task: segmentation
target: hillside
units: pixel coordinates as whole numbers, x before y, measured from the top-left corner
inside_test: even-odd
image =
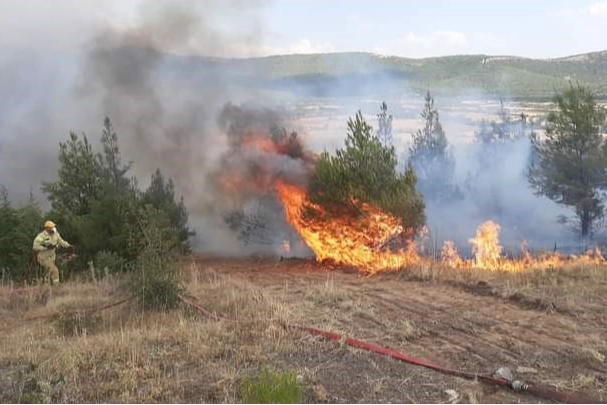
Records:
[[[538,98],[549,97],[570,80],[588,85],[601,97],[607,96],[607,51],[597,52],[554,59],[533,59],[510,56],[464,55],[415,59],[364,53],[340,53],[274,56],[244,59],[224,59],[187,56],[171,56],[172,63],[192,73],[210,69],[229,75],[243,85],[290,92],[308,96],[367,96],[376,94],[399,93],[404,89],[416,92],[428,89],[435,93],[462,94],[473,94],[477,92],[514,97],[529,97]]]

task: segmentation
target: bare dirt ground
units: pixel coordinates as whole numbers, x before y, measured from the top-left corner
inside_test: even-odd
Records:
[[[240,321],[214,321],[185,307],[163,314],[143,313],[134,302],[80,318],[61,317],[50,320],[23,320],[70,309],[112,302],[128,295],[120,278],[108,278],[95,282],[70,282],[51,291],[41,289],[24,295],[8,294],[8,287],[0,290],[0,402],[14,402],[24,399],[69,402],[240,402],[240,380],[266,367],[297,372],[306,388],[306,402],[374,403],[409,402],[519,403],[546,402],[533,397],[439,373],[281,327],[280,322],[314,326],[383,345],[451,367],[486,373],[505,365],[512,368],[519,379],[580,391],[607,401],[607,333],[607,275],[604,268],[572,268],[543,272],[508,274],[427,267],[369,277],[347,269],[335,269],[306,260],[246,259],[239,260],[198,258],[183,266],[186,294],[208,309]]]

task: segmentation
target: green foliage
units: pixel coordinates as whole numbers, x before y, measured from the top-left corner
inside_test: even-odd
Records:
[[[348,119],[348,132],[344,148],[337,150],[334,155],[324,152],[316,163],[315,173],[309,184],[310,200],[326,208],[328,212],[349,212],[354,215],[360,214],[363,202],[373,204],[401,218],[404,227],[414,230],[418,229],[425,221],[423,198],[415,188],[417,179],[410,165],[402,175],[396,171],[397,161],[394,147],[385,145],[372,132],[372,128],[364,119],[360,110],[354,118]]]
[[[302,386],[298,383],[296,374],[292,372],[278,372],[267,369],[263,369],[259,376],[254,379],[247,377],[243,379],[241,386],[241,394],[243,403],[252,403],[275,404],[280,403],[284,404],[289,403],[302,403],[304,391]]]
[[[434,100],[428,90],[425,100],[425,106],[421,116],[424,121],[424,127],[416,132],[412,138],[413,142],[409,150],[409,163],[414,169],[418,177],[420,190],[426,199],[446,201],[456,196],[457,190],[453,183],[453,175],[455,167],[455,160],[446,136],[439,119],[439,114],[434,105]]]
[[[193,234],[187,226],[188,216],[183,200],[176,200],[173,181],[165,178],[158,169],[153,175],[150,187],[144,193],[138,189],[136,179],[127,177],[132,164],[123,164],[118,143],[118,136],[110,120],[105,118],[101,137],[101,153],[97,153],[85,135],[79,136],[71,132],[69,139],[59,147],[59,169],[56,181],[43,184],[43,190],[47,195],[53,209],[43,217],[32,196],[26,204],[18,208],[11,207],[6,189],[0,190],[0,276],[15,279],[19,278],[31,263],[33,238],[40,232],[44,219],[50,219],[57,223],[62,237],[77,248],[77,259],[69,262],[62,272],[64,277],[69,277],[72,273],[86,271],[91,261],[102,271],[106,266],[110,272],[130,270],[138,265],[141,269],[144,251],[149,258],[149,244],[132,242],[143,239],[142,212],[148,215],[151,208],[166,220],[172,237],[163,239],[165,244],[170,240],[172,244],[169,250],[181,253],[189,252],[188,240]]]
[[[388,108],[387,103],[383,102],[380,106],[380,112],[377,116],[378,120],[378,128],[377,135],[380,140],[383,144],[388,146],[393,145],[392,132],[392,128],[393,116],[388,113]]]
[[[58,180],[53,183],[44,184],[43,188],[52,204],[52,210],[48,215],[60,225],[62,236],[71,243],[78,246],[78,260],[70,264],[74,269],[85,268],[87,263],[94,258],[98,251],[115,251],[126,259],[134,259],[126,249],[126,229],[133,224],[137,207],[137,190],[130,186],[131,181],[125,176],[130,166],[123,166],[121,162],[117,135],[114,131],[110,120],[106,117],[101,139],[103,154],[96,153],[85,135],[80,138],[72,132],[67,143],[60,145]]]
[[[2,277],[7,277],[13,279],[19,279],[27,269],[30,263],[32,256],[32,249],[33,237],[38,233],[43,222],[42,214],[38,206],[31,195],[29,199],[25,204],[17,208],[12,207],[8,199],[8,191],[0,186],[0,235],[0,272]]]
[[[153,174],[150,187],[144,192],[139,191],[136,179],[128,177],[132,164],[123,164],[118,142],[119,138],[109,118],[105,118],[101,136],[101,153],[97,153],[85,135],[79,137],[72,133],[69,140],[60,146],[58,181],[43,186],[52,204],[52,210],[49,215],[59,226],[63,237],[78,248],[78,259],[70,263],[64,274],[68,275],[72,272],[85,270],[91,260],[99,267],[98,261],[109,260],[112,272],[131,268],[138,258],[141,248],[133,245],[132,240],[140,231],[140,213],[142,208],[149,205],[163,212],[167,217],[171,226],[177,232],[181,253],[189,252],[188,240],[193,234],[187,226],[188,216],[183,200],[176,200],[172,179],[165,179],[159,169]]]
[[[187,227],[188,217],[187,211],[182,198],[178,203],[175,198],[174,185],[171,179],[166,180],[158,168],[152,176],[150,185],[141,198],[142,205],[150,205],[166,213],[172,226],[177,230],[181,253],[190,253],[189,238],[195,234]]]
[[[94,265],[97,270],[101,272],[114,273],[125,272],[128,268],[128,262],[122,257],[117,253],[113,251],[102,251],[98,252],[94,261]]]
[[[85,215],[90,213],[91,205],[100,195],[102,169],[99,162],[100,158],[93,150],[92,146],[85,134],[81,138],[72,132],[67,143],[60,143],[59,161],[60,165],[57,182],[43,184],[43,191],[47,193],[53,209],[60,212],[66,211],[75,215]]]
[[[19,396],[18,403],[21,404],[44,404],[45,402],[43,395],[40,393],[30,393],[28,394],[22,394]]]
[[[601,194],[607,187],[607,143],[602,133],[605,123],[605,111],[597,105],[591,90],[580,85],[572,86],[554,97],[555,111],[548,115],[548,124],[545,139],[536,135],[532,137],[533,157],[529,169],[529,181],[536,194],[545,196],[560,204],[573,208],[577,217],[579,234],[585,238],[592,235],[594,224],[604,216],[604,207]]]
[[[100,164],[104,182],[117,192],[131,192],[131,184],[129,180],[126,176],[133,163],[123,165],[118,144],[118,136],[114,129],[110,119],[106,116],[104,123],[101,139],[103,153]]]
[[[178,277],[177,261],[181,248],[178,231],[172,224],[166,212],[150,206],[144,206],[139,212],[138,229],[130,235],[129,242],[131,249],[137,253],[137,258],[135,262],[135,272],[131,281],[131,288],[133,292],[139,299],[145,309],[154,310],[168,310],[176,307],[179,303],[179,295],[182,290]]]

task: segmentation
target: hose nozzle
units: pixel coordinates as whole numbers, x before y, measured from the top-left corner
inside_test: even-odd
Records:
[[[510,383],[510,387],[516,392],[527,391],[529,387],[529,385],[523,381],[517,380],[515,380]]]

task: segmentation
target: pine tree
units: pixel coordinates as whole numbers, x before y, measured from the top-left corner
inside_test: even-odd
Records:
[[[90,213],[92,202],[98,198],[101,192],[102,176],[102,169],[99,162],[101,158],[94,151],[85,134],[80,138],[71,131],[69,139],[66,143],[60,143],[58,180],[52,183],[43,183],[43,190],[47,195],[54,211],[68,212],[74,215],[85,215]]]
[[[101,139],[101,143],[103,150],[103,155],[100,163],[105,181],[110,185],[118,192],[123,192],[129,189],[130,182],[126,175],[132,165],[131,161],[123,166],[120,151],[118,144],[118,136],[109,117],[105,117]]]
[[[17,215],[10,202],[8,192],[5,187],[0,186],[0,229],[3,229],[0,233],[0,272],[7,275],[12,275],[14,264],[11,259],[11,254],[14,248],[14,232],[18,222]]]
[[[165,179],[159,168],[152,176],[150,185],[143,194],[141,201],[142,205],[150,205],[166,213],[166,214],[177,233],[182,252],[186,253],[190,251],[189,238],[195,234],[188,228],[188,214],[182,197],[178,202],[175,197],[175,191],[172,179]]]
[[[453,197],[456,192],[453,182],[453,174],[455,166],[455,161],[445,133],[440,122],[438,110],[434,107],[434,100],[429,92],[426,93],[424,110],[420,113],[424,121],[424,127],[413,134],[413,142],[410,148],[409,162],[416,172],[419,180],[419,188],[423,195],[431,200],[447,200]]]
[[[393,146],[392,128],[393,116],[390,114],[388,114],[388,108],[387,103],[383,102],[380,106],[380,112],[377,116],[378,118],[378,128],[377,135],[379,139],[384,145],[389,146]]]
[[[309,193],[311,201],[324,207],[330,212],[349,212],[353,215],[359,214],[362,203],[371,203],[401,218],[402,223],[405,228],[416,230],[425,223],[423,199],[416,189],[417,178],[412,168],[408,167],[403,175],[397,172],[397,160],[394,147],[383,144],[359,111],[354,118],[348,120],[348,132],[344,147],[337,150],[334,155],[324,152],[315,165],[315,173],[309,184]]]
[[[583,239],[592,236],[596,221],[604,216],[604,206],[601,194],[607,187],[607,143],[602,132],[605,124],[605,111],[597,105],[591,90],[586,87],[571,85],[568,89],[554,97],[553,101],[557,110],[548,114],[548,123],[545,138],[536,135],[532,136],[532,144],[534,152],[534,158],[531,162],[528,175],[530,184],[536,194],[545,196],[560,204],[571,207],[574,211],[577,218],[577,229]]]
[[[41,212],[38,206],[31,196],[29,200],[21,207],[15,208],[11,205],[8,195],[8,191],[4,187],[0,187],[0,229],[3,229],[0,233],[0,278],[6,277],[14,279],[19,279],[23,274],[29,264],[32,257],[32,240],[39,231],[43,220]]]

